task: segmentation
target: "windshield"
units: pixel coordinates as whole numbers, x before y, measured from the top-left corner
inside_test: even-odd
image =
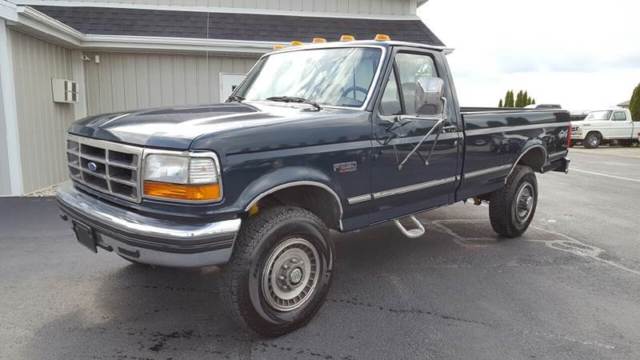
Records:
[[[612,111],[596,111],[592,112],[587,116],[586,120],[609,120],[609,119],[611,115]]]
[[[266,100],[273,97],[294,97],[303,98],[322,105],[354,107],[361,107],[365,102],[380,62],[381,54],[381,49],[373,48],[334,48],[316,49],[278,53],[263,58],[249,75],[248,79],[235,95],[240,96],[246,100]]]

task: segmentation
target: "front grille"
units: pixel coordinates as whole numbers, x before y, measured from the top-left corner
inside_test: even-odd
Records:
[[[67,139],[67,163],[71,179],[96,190],[110,194],[117,197],[132,201],[139,202],[141,198],[140,189],[140,167],[143,149],[137,147],[110,142],[69,135]]]

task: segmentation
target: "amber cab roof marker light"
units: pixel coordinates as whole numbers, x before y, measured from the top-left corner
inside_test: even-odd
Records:
[[[391,41],[391,37],[389,35],[383,34],[377,34],[374,39],[377,41]]]
[[[285,46],[287,45],[281,44],[277,44],[273,45],[273,47],[274,52],[276,50],[281,50],[287,47]]]
[[[346,42],[355,41],[355,37],[352,35],[347,34],[343,34],[342,36],[341,34],[340,41],[342,42]]]
[[[327,43],[327,40],[325,38],[319,37],[314,37],[312,41],[313,44],[322,44]]]
[[[295,40],[290,43],[291,46],[300,46],[304,45],[304,43],[300,41],[296,40]]]

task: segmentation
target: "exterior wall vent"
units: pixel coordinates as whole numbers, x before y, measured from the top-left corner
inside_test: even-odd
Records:
[[[78,94],[79,94],[77,82],[69,80],[61,79],[52,79],[52,87],[53,101],[57,103],[76,103],[78,100]]]

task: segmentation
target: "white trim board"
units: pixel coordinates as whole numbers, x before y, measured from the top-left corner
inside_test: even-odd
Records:
[[[3,113],[1,115],[4,119],[5,125],[7,160],[8,160],[10,189],[11,195],[21,195],[23,192],[23,180],[18,121],[13,62],[10,38],[8,32],[5,19],[0,19],[0,95],[2,98],[2,109]]]
[[[372,14],[367,14],[336,12],[320,12],[280,10],[260,8],[220,7],[190,6],[178,5],[131,4],[125,3],[97,2],[73,1],[28,0],[19,1],[20,5],[72,7],[89,7],[112,8],[139,9],[155,10],[178,11],[204,12],[247,14],[272,15],[310,17],[337,18],[371,19],[382,20],[416,20],[420,19],[415,13],[402,15]]]

